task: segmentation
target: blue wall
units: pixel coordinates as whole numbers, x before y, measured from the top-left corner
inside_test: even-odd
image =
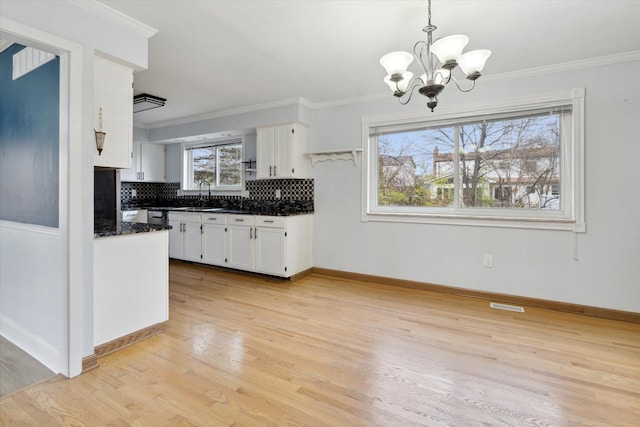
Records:
[[[58,227],[59,189],[59,57],[15,80],[12,79],[13,55],[25,47],[15,44],[0,53],[0,219],[5,220],[54,227]]]

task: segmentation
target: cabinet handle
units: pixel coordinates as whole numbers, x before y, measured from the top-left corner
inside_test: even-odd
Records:
[[[212,220],[213,221],[217,220],[217,218],[210,218],[212,217],[208,218],[208,220]]]
[[[257,228],[254,228],[254,238],[257,239]]]
[[[244,222],[244,219],[237,218],[235,219],[233,220],[239,222]]]
[[[274,176],[277,176],[276,167],[274,164]]]
[[[270,166],[270,171],[269,176],[273,176],[272,173],[273,166]]]
[[[274,220],[265,220],[262,222],[267,223],[274,223]]]
[[[252,238],[253,229],[251,228],[250,228],[249,239],[253,239]]]

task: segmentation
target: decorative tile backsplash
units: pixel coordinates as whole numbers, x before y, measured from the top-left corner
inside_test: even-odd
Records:
[[[249,192],[251,199],[265,200],[276,199],[276,190],[280,190],[281,193],[280,200],[313,200],[314,196],[314,179],[261,179],[246,182],[246,188]]]
[[[121,205],[123,209],[147,207],[174,206],[202,206],[221,207],[233,209],[249,209],[256,212],[278,214],[296,212],[314,212],[314,179],[265,179],[245,182],[246,189],[249,193],[249,198],[244,198],[238,195],[210,196],[198,194],[180,195],[180,183],[155,183],[121,182]],[[280,198],[276,197],[276,191],[280,189]]]
[[[133,189],[136,193],[136,197],[140,199],[153,198],[173,198],[177,197],[180,187],[180,183],[156,183],[134,182],[121,182],[121,200],[133,198]]]

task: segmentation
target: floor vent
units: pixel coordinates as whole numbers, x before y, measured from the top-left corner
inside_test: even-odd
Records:
[[[491,302],[490,305],[491,308],[510,311],[524,313],[524,308],[522,307],[504,304]]]

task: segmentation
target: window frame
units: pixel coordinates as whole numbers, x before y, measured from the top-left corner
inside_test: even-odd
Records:
[[[196,143],[183,143],[181,148],[182,154],[182,175],[181,189],[184,194],[198,194],[202,189],[197,189],[189,188],[189,184],[193,179],[193,156],[189,152],[195,149],[215,146],[216,148],[224,146],[241,144],[240,185],[215,185],[210,188],[211,192],[235,192],[239,193],[243,190],[245,181],[242,164],[242,159],[244,158],[245,146],[245,138],[243,134],[241,137],[228,138],[204,141],[200,141]],[[216,167],[216,182],[219,182],[220,171]],[[201,188],[209,192],[209,186]],[[219,165],[219,160],[216,156],[216,165]]]
[[[362,135],[363,151],[361,221],[402,222],[479,226],[564,230],[582,233],[586,231],[584,196],[584,116],[585,88],[576,88],[572,90],[524,98],[504,100],[481,104],[468,105],[457,108],[442,109],[436,114],[426,115],[422,112],[367,117],[362,117]],[[571,132],[570,137],[561,143],[560,169],[561,173],[560,190],[561,198],[559,211],[540,209],[532,210],[479,208],[467,207],[435,207],[423,208],[392,206],[380,206],[376,205],[378,187],[377,146],[370,137],[371,129],[383,127],[387,130],[409,130],[426,126],[454,125],[482,116],[516,115],[548,108],[556,108],[570,105],[571,111],[565,124]]]

